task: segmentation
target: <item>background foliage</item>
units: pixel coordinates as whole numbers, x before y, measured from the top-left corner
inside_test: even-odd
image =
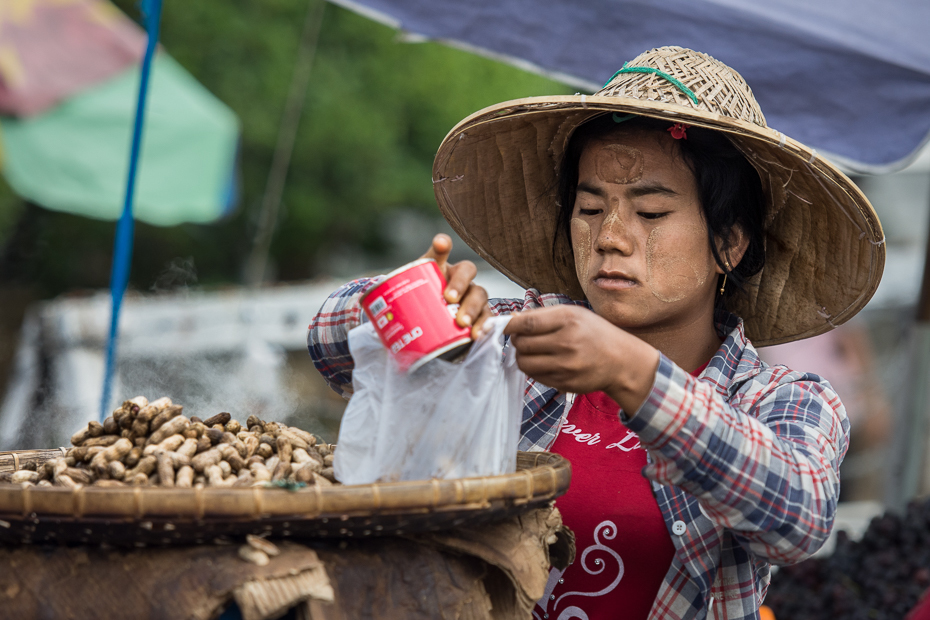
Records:
[[[391,250],[385,222],[399,209],[413,210],[438,219],[430,176],[432,158],[442,138],[455,123],[481,107],[510,98],[569,92],[568,87],[437,43],[402,43],[397,32],[335,6],[327,4],[306,101],[285,190],[281,217],[271,252],[279,280],[308,279],[332,268],[326,257],[340,253],[377,257]],[[165,1],[161,41],[170,54],[239,115],[242,124],[240,208],[226,220],[210,225],[185,225],[166,229],[137,224],[131,288],[148,290],[180,263],[194,266],[199,284],[238,283],[249,251],[308,4],[291,0],[201,0],[193,3]],[[0,187],[0,284],[27,284],[42,298],[72,289],[107,287],[115,224],[52,212],[19,202],[6,187]],[[138,20],[135,0],[117,0],[116,5]]]

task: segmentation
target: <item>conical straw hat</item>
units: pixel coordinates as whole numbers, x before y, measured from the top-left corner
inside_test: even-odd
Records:
[[[821,334],[848,320],[866,305],[879,284],[885,258],[884,235],[876,213],[864,195],[848,177],[809,148],[768,127],[750,88],[736,71],[705,54],[677,47],[654,48],[632,60],[594,95],[554,96],[521,99],[490,106],[461,121],[445,138],[434,161],[433,182],[440,209],[457,233],[482,257],[520,286],[585,298],[576,276],[571,248],[559,246],[553,254],[558,208],[556,202],[557,170],[571,134],[581,123],[605,113],[634,114],[722,131],[758,171],[768,200],[765,267],[746,285],[746,292],[727,301],[730,309],[745,320],[748,336],[758,346],[777,344]]]

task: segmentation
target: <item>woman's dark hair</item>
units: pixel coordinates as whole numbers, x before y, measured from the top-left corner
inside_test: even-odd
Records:
[[[618,124],[609,113],[584,124],[576,130],[570,140],[561,163],[557,192],[559,213],[553,249],[555,255],[565,242],[571,247],[570,227],[578,181],[578,169],[582,151],[593,140],[619,131],[648,131],[662,134],[677,143],[681,157],[694,174],[704,218],[707,225],[709,244],[716,262],[728,275],[727,287],[722,298],[728,298],[737,290],[743,291],[746,281],[761,270],[765,261],[765,240],[766,201],[758,173],[723,133],[698,127],[688,127],[687,139],[675,140],[669,135],[670,121],[641,117],[636,117]],[[715,239],[719,237],[727,244],[733,226],[739,226],[749,239],[747,250],[736,267],[728,271],[724,258],[718,251]]]

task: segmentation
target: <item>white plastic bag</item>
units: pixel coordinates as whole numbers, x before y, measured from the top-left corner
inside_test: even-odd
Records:
[[[495,317],[488,320],[488,333],[473,344],[465,360],[458,364],[435,359],[410,374],[401,371],[389,356],[369,322],[349,331],[349,348],[355,363],[353,374],[354,393],[342,419],[334,463],[335,477],[345,484],[363,484],[375,482],[494,475],[515,472],[525,375],[517,368],[513,348],[504,344],[503,330],[510,317]]]

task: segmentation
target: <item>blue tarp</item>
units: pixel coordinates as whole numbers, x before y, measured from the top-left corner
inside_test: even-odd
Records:
[[[879,173],[904,167],[930,136],[930,2],[926,0],[639,0],[330,0],[338,4],[414,34],[460,46],[553,76],[591,92],[601,86],[624,62],[650,48],[676,44],[705,52],[738,70],[753,89],[770,126],[825,153],[855,171]]]

